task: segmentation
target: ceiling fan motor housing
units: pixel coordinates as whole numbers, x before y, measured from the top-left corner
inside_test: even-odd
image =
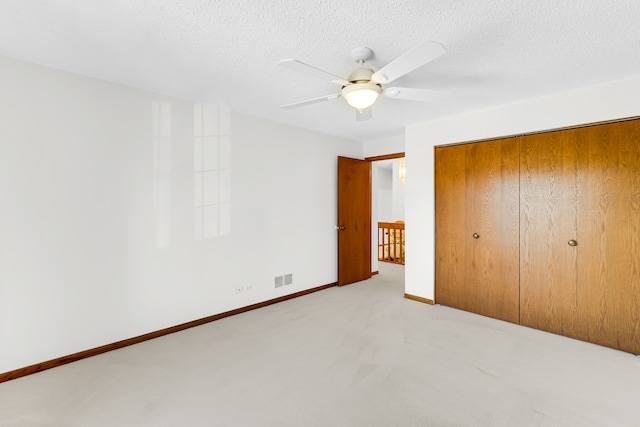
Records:
[[[362,67],[356,69],[350,74],[348,78],[349,82],[354,83],[368,83],[371,79],[373,75],[374,71],[368,68]]]

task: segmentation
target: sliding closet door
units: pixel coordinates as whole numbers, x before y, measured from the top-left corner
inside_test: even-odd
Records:
[[[521,185],[520,222],[521,226],[520,241],[520,324],[576,338],[583,338],[584,332],[578,322],[578,297],[577,288],[578,266],[578,246],[571,246],[568,242],[577,239],[577,201],[579,178],[578,168],[582,161],[583,149],[573,135],[563,131],[520,137]]]
[[[584,161],[580,168],[580,179],[578,187],[578,231],[576,235],[578,256],[578,321],[586,326],[584,340],[640,354],[640,120],[626,122],[597,126],[571,131],[584,151]]]
[[[436,302],[480,314],[517,323],[519,319],[518,282],[519,208],[519,163],[518,144],[515,138],[495,141],[441,148],[436,148]]]

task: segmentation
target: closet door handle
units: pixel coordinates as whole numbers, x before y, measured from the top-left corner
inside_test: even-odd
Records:
[[[477,233],[475,233],[471,236],[475,239],[477,239],[481,236]]]
[[[572,239],[573,240],[569,240],[568,243],[569,246],[577,246],[578,242],[577,244],[577,241]]]

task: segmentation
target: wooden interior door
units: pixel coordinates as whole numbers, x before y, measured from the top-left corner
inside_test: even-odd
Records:
[[[519,161],[518,144],[515,138],[441,148],[436,148],[436,302],[491,317],[516,323],[519,321],[519,266],[518,262],[519,230]]]
[[[371,278],[371,162],[343,157],[338,157],[338,285],[340,286]]]
[[[582,148],[571,134],[560,131],[520,137],[521,185],[520,221],[521,225],[520,288],[520,323],[527,326],[576,338],[584,338],[584,331],[578,322],[578,295],[577,291],[578,259],[577,247],[567,245],[568,241],[577,238],[577,192],[579,180],[578,166],[581,162]]]
[[[571,131],[572,137],[578,141],[584,154],[579,170],[580,174],[577,203],[578,222],[576,235],[578,259],[578,312],[579,322],[585,325],[584,340],[634,353],[640,353],[640,120],[596,126]]]

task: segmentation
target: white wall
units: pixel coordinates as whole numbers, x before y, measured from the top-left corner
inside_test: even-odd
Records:
[[[407,257],[406,262],[405,288],[407,293],[431,299],[434,295],[434,182],[433,178],[434,146],[558,128],[581,124],[640,115],[640,76],[587,88],[465,114],[410,126],[406,130],[407,179],[406,190],[406,227],[407,231],[406,246]]]
[[[401,153],[405,151],[405,139],[404,134],[382,139],[366,141],[364,144],[364,157],[372,157],[384,155]]]
[[[400,159],[393,159],[392,176],[392,202],[391,200],[392,211],[391,215],[393,219],[392,222],[400,220],[405,221],[405,186],[402,185],[400,181]]]
[[[405,200],[405,188],[401,183],[399,177],[399,169],[400,159],[385,160],[372,162],[372,170],[373,176],[372,185],[375,189],[377,194],[377,199],[375,203],[377,207],[377,221],[388,222],[393,222],[399,220],[404,220],[405,212],[404,208]]]
[[[393,192],[394,188],[392,180],[392,175],[393,171],[390,169],[380,168],[376,161],[372,163],[372,168],[377,171],[377,176],[376,183],[377,181],[378,198],[377,202],[378,210],[378,221],[387,222],[392,222],[393,214]]]
[[[195,141],[194,118],[200,107],[194,103],[19,61],[0,56],[0,202],[0,373],[313,287],[337,281],[336,190],[336,156],[363,157],[363,144],[208,107],[197,125],[209,137]],[[272,277],[293,272],[294,285],[275,290]],[[205,163],[210,170],[204,183],[193,167]],[[200,211],[194,205],[203,197],[210,206]],[[236,294],[236,288],[252,288]],[[199,150],[204,140],[205,154]]]

